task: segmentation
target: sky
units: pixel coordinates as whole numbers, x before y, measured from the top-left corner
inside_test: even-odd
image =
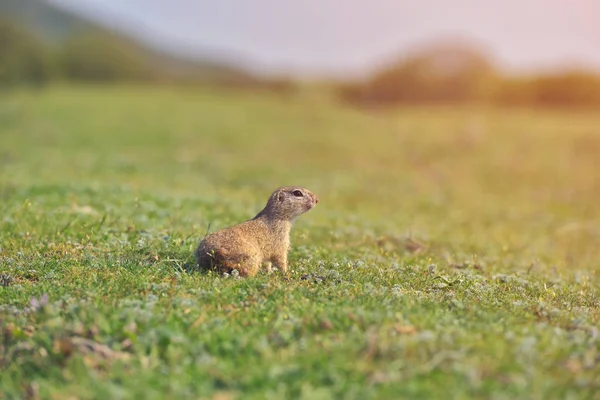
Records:
[[[553,69],[573,65],[600,69],[600,0],[307,0],[292,1],[280,0],[52,0],[50,2],[78,11],[126,30],[156,46],[178,53],[236,59],[255,69],[269,72],[314,75],[364,75],[388,61],[407,55],[421,45],[447,39],[466,40],[485,50],[500,67],[509,71],[522,72]]]

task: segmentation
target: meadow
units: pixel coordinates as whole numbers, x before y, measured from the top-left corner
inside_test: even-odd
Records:
[[[590,111],[527,110],[478,107],[418,107],[366,113],[342,107],[324,93],[307,89],[295,97],[203,89],[123,86],[54,87],[34,92],[19,90],[0,94],[0,399],[32,398],[65,399],[193,398],[212,399],[396,399],[401,398],[600,399],[600,115]],[[283,185],[305,185],[319,196],[319,205],[294,223],[289,273],[263,273],[247,279],[194,270],[192,253],[204,233],[249,219],[262,209],[271,190]]]

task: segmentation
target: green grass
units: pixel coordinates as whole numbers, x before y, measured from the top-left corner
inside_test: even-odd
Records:
[[[270,399],[523,398],[550,399],[600,398],[600,180],[600,116],[593,114],[480,109],[420,108],[366,115],[337,106],[326,97],[308,91],[297,98],[256,97],[241,93],[129,87],[79,88],[57,87],[37,93],[17,92],[0,96],[0,398],[158,398]],[[273,189],[282,185],[304,185],[320,196],[319,206],[298,219],[292,232],[291,271],[242,279],[189,270],[193,251],[210,224],[211,231],[248,219],[259,211]],[[81,337],[90,340],[88,349],[76,343]]]

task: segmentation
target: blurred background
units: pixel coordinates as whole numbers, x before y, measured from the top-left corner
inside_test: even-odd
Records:
[[[600,7],[598,1],[518,0],[499,2],[475,0],[426,0],[418,2],[398,0],[210,1],[172,0],[0,0],[0,199],[13,199],[17,230],[52,235],[53,223],[41,227],[37,221],[52,215],[67,227],[69,214],[91,209],[114,216],[120,233],[132,226],[186,237],[237,222],[255,214],[275,187],[296,184],[311,188],[322,200],[297,235],[312,235],[312,244],[365,259],[378,257],[379,250],[421,255],[426,262],[486,254],[489,262],[502,268],[528,270],[533,263],[597,269],[600,255],[600,181],[598,177],[600,154],[600,29],[597,23]],[[31,216],[31,226],[25,227],[18,205],[33,199],[40,205]],[[429,247],[416,246],[408,237],[427,243]],[[132,201],[145,198],[145,208]]]
[[[566,267],[570,270],[598,270],[600,227],[600,112],[600,1],[508,0],[502,2],[474,0],[368,0],[239,1],[143,0],[0,0],[0,204],[5,203],[3,229],[46,237],[56,236],[56,225],[69,227],[72,240],[84,240],[89,226],[102,225],[118,236],[128,231],[134,244],[137,230],[187,239],[180,251],[187,256],[208,227],[217,229],[254,216],[275,186],[304,185],[322,200],[309,217],[301,220],[293,234],[303,237],[306,255],[323,248],[339,256],[375,262],[385,255],[431,264],[487,263],[503,271]]]
[[[600,15],[600,4],[592,0],[578,2],[533,0],[496,2],[471,0],[458,0],[451,5],[441,0],[428,0],[417,3],[400,0],[347,1],[339,0],[322,1],[312,0],[291,3],[269,0],[219,2],[178,0],[168,2],[136,0],[0,0],[0,84],[4,87],[24,84],[39,87],[53,81],[90,82],[142,82],[156,84],[212,85],[291,93],[306,81],[326,84],[342,102],[360,107],[378,107],[401,103],[482,103],[535,107],[594,107],[600,105],[600,32],[594,16]]]

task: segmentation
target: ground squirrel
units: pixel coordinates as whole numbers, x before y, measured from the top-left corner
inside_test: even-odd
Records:
[[[285,186],[274,191],[269,198],[265,208],[252,219],[243,223],[214,232],[203,239],[196,250],[196,260],[201,268],[211,268],[221,272],[230,272],[236,269],[241,276],[254,276],[263,264],[276,267],[285,272],[288,266],[287,255],[290,244],[290,232],[292,224],[297,217],[313,208],[318,202],[317,196],[307,189],[299,186]]]

